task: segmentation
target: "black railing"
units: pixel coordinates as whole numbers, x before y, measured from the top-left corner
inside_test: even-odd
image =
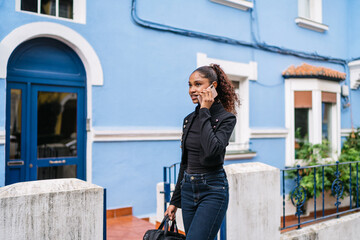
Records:
[[[337,217],[344,214],[360,210],[359,205],[359,162],[338,162],[331,164],[308,166],[299,167],[299,166],[292,168],[281,169],[282,173],[282,184],[283,206],[283,217],[281,230],[296,227],[299,229],[302,225],[330,218]],[[297,219],[297,224],[286,226],[285,215],[285,208],[286,198],[285,194],[286,190],[285,181],[294,181],[295,185],[290,192],[289,196],[293,205],[296,209],[295,215]],[[304,204],[306,203],[308,195],[313,194],[314,204],[314,214],[313,219],[302,221],[301,217],[304,213]],[[334,204],[336,208],[336,213],[325,215],[325,191],[326,185],[330,191],[331,189],[331,194],[334,198]],[[341,200],[344,196],[344,188],[349,195],[350,201],[350,205],[348,210],[339,211]],[[322,200],[322,212],[321,216],[317,216],[317,208],[316,201],[319,189],[321,190]],[[312,178],[312,184],[310,187],[309,183]],[[308,191],[312,187],[314,191]],[[354,192],[352,191],[355,186]],[[306,182],[304,180],[306,176]]]

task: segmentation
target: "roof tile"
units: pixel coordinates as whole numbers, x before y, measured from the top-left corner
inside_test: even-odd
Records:
[[[300,66],[296,67],[292,65],[285,70],[282,74],[285,78],[295,77],[298,78],[328,78],[332,80],[345,80],[346,78],[346,73],[343,73],[329,68],[321,67],[317,67],[304,63]]]

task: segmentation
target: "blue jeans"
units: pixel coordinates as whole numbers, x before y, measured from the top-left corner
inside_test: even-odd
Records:
[[[229,197],[228,184],[225,171],[222,169],[217,171],[203,174],[190,174],[184,173],[184,177],[181,183],[181,204],[184,226],[187,240],[214,240],[215,237],[220,228],[228,206]]]

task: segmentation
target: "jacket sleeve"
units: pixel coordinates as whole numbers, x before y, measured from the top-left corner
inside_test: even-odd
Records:
[[[173,193],[170,203],[170,205],[173,205],[179,208],[181,208],[181,187],[180,187],[182,179],[183,179],[184,173],[185,170],[187,165],[183,164],[181,164],[180,167],[177,181],[174,192]]]
[[[236,123],[236,119],[235,115],[229,113],[222,121],[217,127],[216,131],[212,128],[210,118],[211,120],[211,115],[209,109],[205,108],[201,108],[199,111],[199,118],[201,123],[200,132],[200,140],[202,148],[204,151],[204,157],[200,159],[202,165],[207,166],[212,165],[211,162],[206,161],[211,158],[221,154],[225,151],[226,146],[227,146],[235,125]]]

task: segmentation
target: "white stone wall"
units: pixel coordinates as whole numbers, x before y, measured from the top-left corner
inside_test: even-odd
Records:
[[[80,239],[87,240],[98,240],[103,239],[103,188],[77,179],[56,179],[18,183],[0,188],[0,239],[13,240],[76,240]]]
[[[229,190],[230,196],[227,214],[227,240],[237,240],[241,239],[248,240],[258,240],[267,239],[274,240],[280,238],[280,206],[279,202],[280,198],[280,170],[271,166],[257,162],[253,163],[233,164],[225,166],[226,171],[229,183]]]
[[[312,225],[307,227],[303,227],[302,229],[296,230],[282,234],[280,239],[283,240],[345,240],[355,240],[360,239],[360,213],[355,213],[350,215],[341,217],[337,219],[334,219]]]

